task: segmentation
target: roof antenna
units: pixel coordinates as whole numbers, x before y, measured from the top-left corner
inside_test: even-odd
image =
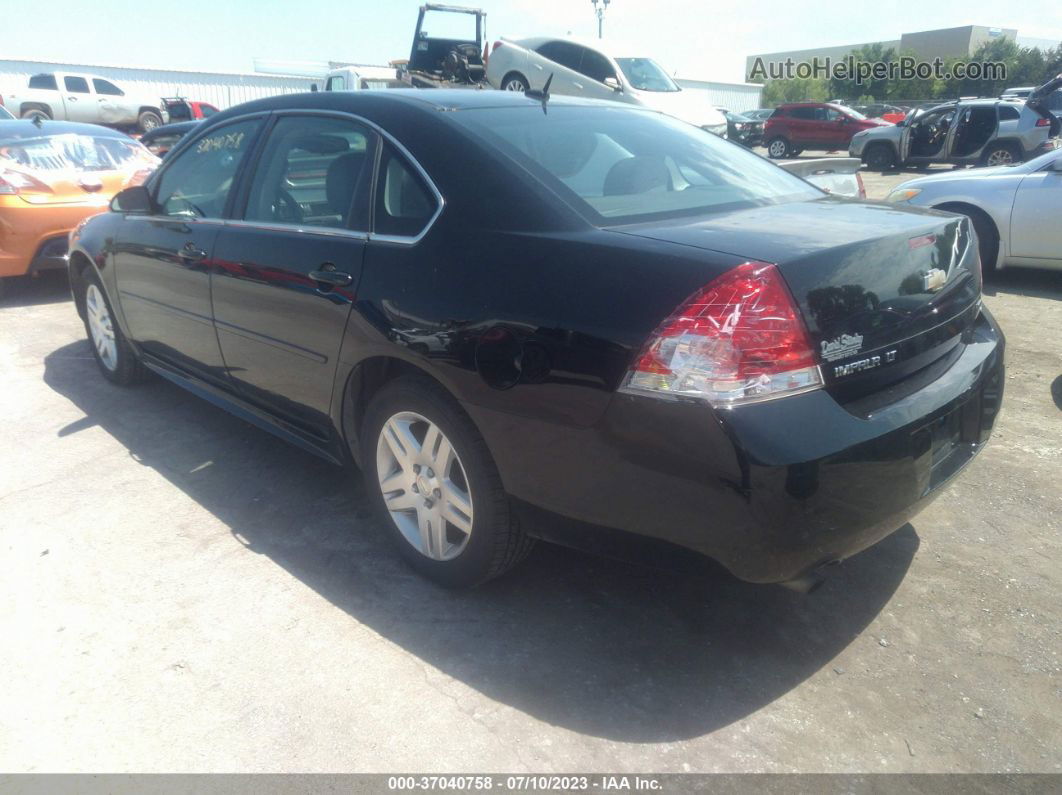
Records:
[[[553,77],[552,71],[541,90],[528,89],[524,92],[526,97],[539,100],[541,101],[544,114],[547,112],[547,105],[550,95],[550,87]]]

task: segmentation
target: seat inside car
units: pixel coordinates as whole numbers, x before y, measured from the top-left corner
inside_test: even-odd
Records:
[[[607,196],[646,193],[651,191],[672,190],[671,174],[663,157],[645,155],[626,158],[615,163],[608,172],[603,185],[603,194]]]
[[[349,152],[334,159],[327,169],[326,180],[325,184],[327,201],[330,209],[345,219],[350,209],[355,190],[363,172],[366,159],[364,152]]]

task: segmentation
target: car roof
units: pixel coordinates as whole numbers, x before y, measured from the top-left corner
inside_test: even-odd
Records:
[[[39,126],[33,120],[21,119],[19,120],[0,120],[0,136],[23,138],[51,135],[70,134],[90,135],[97,137],[123,138],[131,140],[126,134],[100,125],[74,122],[46,120],[42,121]]]
[[[288,110],[335,110],[370,116],[375,112],[398,108],[426,112],[456,112],[481,108],[542,107],[542,101],[519,92],[469,89],[380,89],[371,91],[313,92],[281,95],[254,100],[229,108],[204,120],[212,126],[221,121],[249,113]],[[553,94],[548,101],[549,107],[566,106],[598,107],[614,109],[623,108],[640,112],[651,109],[604,100],[599,100]]]

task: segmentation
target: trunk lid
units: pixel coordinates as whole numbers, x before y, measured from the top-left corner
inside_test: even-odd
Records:
[[[818,353],[826,385],[842,402],[862,398],[921,370],[956,350],[963,332],[971,326],[980,308],[980,265],[975,241],[965,217],[918,209],[827,198],[814,201],[774,205],[718,215],[613,228],[616,231],[776,264],[796,301]]]

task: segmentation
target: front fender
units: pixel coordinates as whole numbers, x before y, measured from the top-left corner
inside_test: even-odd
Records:
[[[86,268],[91,268],[100,282],[108,299],[114,317],[123,333],[129,338],[127,325],[118,298],[117,280],[114,265],[114,251],[124,217],[117,213],[104,213],[83,220],[69,235],[69,244],[68,274],[71,290],[78,313],[84,319],[84,291]]]

